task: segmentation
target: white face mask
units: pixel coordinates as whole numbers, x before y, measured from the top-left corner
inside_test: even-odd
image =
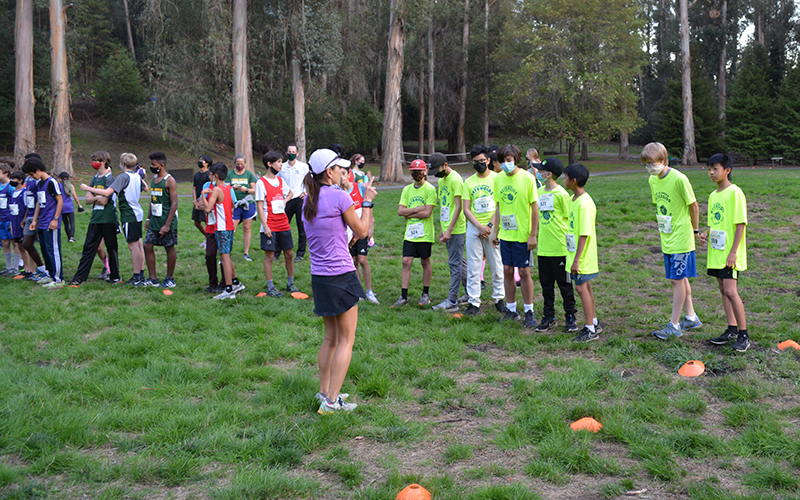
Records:
[[[650,163],[645,163],[644,165],[649,174],[653,175],[657,175],[661,173],[665,167],[664,165],[657,165]]]

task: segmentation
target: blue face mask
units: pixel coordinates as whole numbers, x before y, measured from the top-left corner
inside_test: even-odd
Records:
[[[540,182],[544,182],[545,180],[541,173],[538,172],[535,174],[538,181]]]
[[[509,174],[513,172],[516,168],[516,167],[515,163],[511,162],[505,162],[500,164],[503,171],[507,174]]]

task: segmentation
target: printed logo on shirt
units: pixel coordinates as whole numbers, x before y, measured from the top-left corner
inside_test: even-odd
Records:
[[[151,196],[155,198],[156,197],[161,197],[163,193],[161,188],[152,188],[151,191]]]
[[[570,231],[571,229],[574,233],[574,213],[570,211],[568,224]]]
[[[450,204],[448,200],[452,197],[452,195],[448,187],[446,186],[442,186],[438,189],[440,189],[440,201],[442,206],[447,206]]]
[[[658,192],[655,194],[656,202],[660,201],[659,200],[669,204],[670,202],[671,204],[671,200],[668,193],[664,192]]]
[[[473,188],[471,192],[473,200],[485,196],[492,196],[493,192],[491,187],[486,185],[478,185]]]
[[[723,205],[719,203],[714,203],[710,210],[712,219],[715,223],[720,224],[724,221],[724,213],[725,211]]]
[[[514,187],[509,185],[510,186],[504,186],[500,191],[500,197],[503,202],[507,204],[513,204],[517,198],[518,194]]]
[[[544,211],[539,213],[541,217],[539,217],[543,220],[541,222],[546,225],[550,223],[552,218],[553,218],[553,212],[551,211]]]
[[[662,205],[660,205],[658,210],[661,215],[667,215],[667,211],[668,213],[666,206]]]

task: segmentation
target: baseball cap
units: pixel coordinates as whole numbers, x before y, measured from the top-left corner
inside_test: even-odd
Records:
[[[427,165],[426,164],[423,160],[419,159],[414,159],[411,163],[409,167],[409,170],[423,170],[427,169]]]
[[[437,152],[431,155],[429,159],[430,167],[431,170],[430,175],[435,175],[438,171],[446,162],[446,158],[444,154]]]
[[[543,160],[536,168],[540,170],[548,171],[552,173],[554,179],[559,177],[563,172],[564,168],[562,162],[558,158],[554,157],[548,157]]]
[[[330,149],[319,149],[314,151],[310,157],[308,163],[311,169],[314,174],[319,174],[336,165],[340,166],[344,168],[349,168],[351,164],[350,160],[346,160]]]

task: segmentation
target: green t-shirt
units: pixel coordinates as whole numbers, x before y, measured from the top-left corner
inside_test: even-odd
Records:
[[[426,182],[418,188],[413,184],[406,186],[403,190],[399,204],[409,208],[415,208],[427,205],[436,206],[437,202],[437,196],[436,189],[428,182]],[[434,242],[434,230],[433,215],[424,219],[416,218],[411,218],[407,219],[405,238],[403,239],[414,242]]]
[[[538,255],[549,257],[561,257],[567,255],[566,238],[570,210],[571,196],[561,185],[557,185],[551,191],[543,190],[538,193],[539,216]]]
[[[587,192],[576,199],[571,201],[566,239],[567,249],[567,270],[571,269],[576,253],[579,236],[587,236],[587,240],[581,256],[578,273],[584,275],[598,273],[599,271],[596,237],[596,206]]]
[[[460,206],[461,200],[456,201],[456,197],[463,197],[464,185],[463,179],[457,171],[453,170],[445,177],[440,179],[438,186],[438,194],[440,205],[440,224],[443,233],[450,225],[452,216],[455,212],[456,208]],[[466,219],[462,210],[453,228],[452,235],[463,234],[466,232]]]
[[[252,188],[251,187],[251,183],[257,182],[257,179],[254,173],[249,170],[245,169],[242,174],[237,174],[233,168],[227,175],[226,182],[232,186],[242,186],[248,189]],[[246,193],[241,193],[237,192],[237,195],[241,195],[246,196]]]
[[[90,221],[93,224],[117,224],[117,219],[116,204],[115,202],[116,196],[113,194],[105,205],[94,204]],[[114,179],[112,174],[109,172],[102,176],[96,175],[91,179],[90,187],[104,189],[111,186]]]
[[[497,173],[488,169],[488,175],[482,178],[477,174],[471,176],[464,182],[464,186],[462,200],[470,203],[470,208],[473,214],[482,225],[487,225],[491,220],[496,209],[496,204],[493,196],[494,188],[494,179]]]
[[[510,176],[504,173],[497,174],[494,178],[494,201],[499,204],[500,220],[499,239],[507,241],[520,242],[527,242],[530,235],[532,223],[531,218],[531,205],[537,202],[538,197],[535,177],[527,171],[519,169],[516,174]]]
[[[696,201],[692,186],[684,174],[671,167],[663,178],[656,175],[649,175],[649,182],[653,202],[656,206],[656,213],[663,254],[677,254],[690,252],[695,250],[695,239],[688,207]]]
[[[167,179],[171,177],[171,174],[167,174],[160,182],[156,182],[156,177],[151,180],[151,202],[150,206],[151,214],[148,228],[157,232],[163,227],[167,220],[171,206],[171,202],[170,193],[166,183]],[[177,208],[170,226],[170,230],[177,229],[178,215]]]
[[[716,189],[710,194],[708,204],[708,223],[711,230],[708,240],[707,269],[721,269],[726,268],[726,260],[731,251],[737,224],[745,224],[745,231],[737,251],[737,256],[735,270],[744,272],[747,268],[746,240],[747,208],[745,195],[737,185],[733,184],[719,193]]]

